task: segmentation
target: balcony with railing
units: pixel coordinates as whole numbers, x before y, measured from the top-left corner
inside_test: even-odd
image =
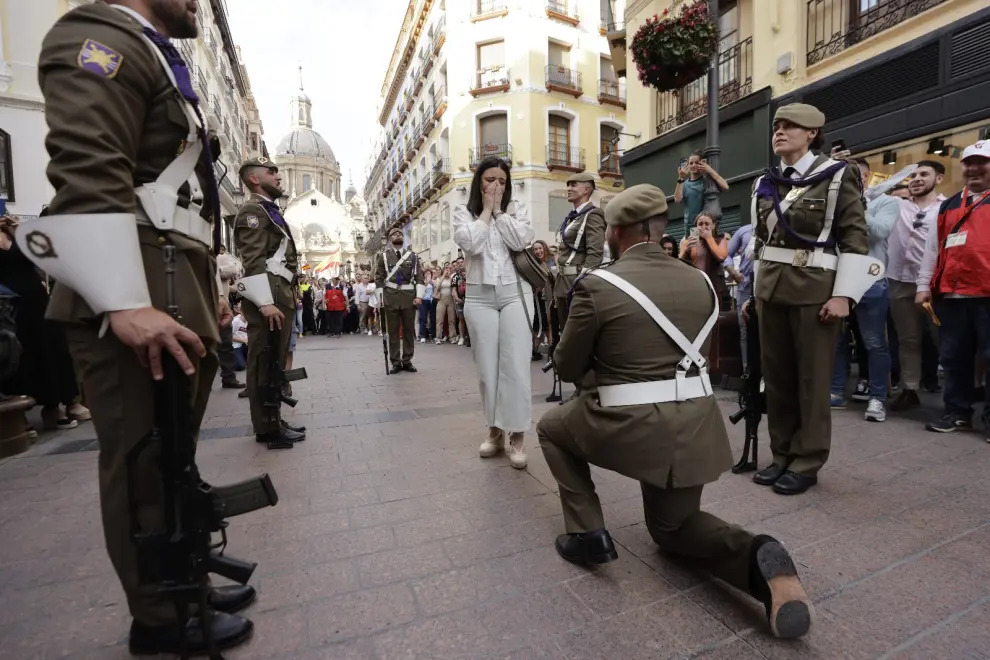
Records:
[[[427,136],[426,124],[425,121],[423,123],[415,127],[415,131],[414,148],[418,149],[425,141]]]
[[[510,144],[499,144],[489,143],[469,150],[469,160],[471,170],[476,169],[482,160],[491,157],[496,157],[501,159],[511,167],[512,161],[512,148]]]
[[[580,72],[555,65],[547,65],[545,68],[545,83],[548,91],[555,91],[567,94],[576,97],[580,97],[582,93],[581,78]]]
[[[445,42],[446,36],[445,21],[445,17],[441,17],[434,29],[431,45],[431,49],[434,56],[436,56]]]
[[[819,62],[894,26],[946,2],[948,0],[807,0],[807,62],[809,66]]]
[[[432,167],[429,175],[430,187],[430,191],[435,191],[440,189],[450,181],[451,175],[450,158],[440,158]]]
[[[409,115],[408,111],[405,107],[399,112],[398,122],[398,126],[401,127],[405,122]]]
[[[447,90],[445,85],[439,88],[435,93],[433,106],[434,110],[434,119],[438,121],[447,109]]]
[[[219,128],[222,122],[222,109],[219,97],[216,95],[211,93],[209,96],[210,100],[210,109],[217,122],[217,128]]]
[[[674,92],[657,93],[657,135],[663,134],[707,114],[707,97],[708,83],[707,74],[701,78]],[[722,51],[719,56],[719,107],[724,107],[752,93],[752,39],[750,38]]]
[[[621,178],[620,163],[620,155],[615,152],[599,153],[598,168],[598,172],[601,177],[617,178]]]
[[[474,22],[503,16],[508,13],[508,4],[507,0],[470,0],[471,4],[471,21]]]
[[[192,40],[186,39],[178,39],[173,41],[185,62],[191,66],[194,62],[195,56],[192,44]]]
[[[432,50],[428,47],[422,51],[420,60],[422,66],[420,75],[425,80],[433,67],[434,61],[434,56]]]
[[[414,99],[418,95],[422,88],[424,83],[424,79],[421,74],[421,69],[417,67],[409,74],[413,84],[411,96]]]
[[[574,172],[581,172],[585,170],[585,150],[582,148],[570,148],[566,145],[554,143],[550,143],[546,149],[546,160],[547,168],[551,171],[558,170]]]
[[[608,104],[620,107],[626,110],[626,94],[625,85],[616,80],[604,79],[600,79],[598,83],[598,101],[602,104]]]
[[[503,65],[495,65],[478,71],[473,82],[472,87],[469,92],[473,97],[477,97],[481,95],[508,91],[510,88],[509,70]]]
[[[577,0],[547,0],[546,5],[546,14],[549,18],[567,23],[576,27],[580,22],[580,18],[577,5]]]

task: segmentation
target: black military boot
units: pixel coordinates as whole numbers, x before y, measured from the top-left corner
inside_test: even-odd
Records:
[[[403,366],[400,364],[393,364],[393,365],[390,372],[392,374],[397,374],[403,371]]]
[[[409,363],[404,363],[402,367],[402,370],[412,373],[416,373],[419,370],[415,368],[411,362],[407,362]]]
[[[292,448],[294,443],[293,436],[301,435],[280,427],[279,430],[263,433],[256,434],[256,442],[266,444],[269,449],[279,449]]]
[[[796,639],[805,635],[811,627],[814,612],[812,603],[798,577],[795,565],[785,548],[775,539],[769,536],[762,535],[756,537],[751,545],[750,554],[749,582],[752,595],[764,604],[769,625],[773,636],[784,639]]]
[[[132,622],[129,639],[129,650],[132,655],[154,655],[165,654],[178,655],[182,649],[182,640],[185,639],[187,649],[190,655],[204,655],[209,651],[198,618],[192,618],[184,629],[178,624],[159,626],[147,626],[136,621]],[[212,636],[218,650],[229,649],[242,643],[250,637],[253,630],[253,623],[246,618],[221,612],[215,612],[212,617],[211,626]]]
[[[604,529],[589,532],[558,535],[555,544],[558,554],[564,559],[575,564],[603,564],[617,559],[618,555],[609,533]]]
[[[208,603],[215,610],[229,614],[233,614],[250,606],[256,598],[256,590],[250,585],[232,585],[228,586],[212,587],[209,592]]]
[[[287,429],[296,433],[305,434],[306,428],[305,426],[295,426],[288,424],[283,418],[280,422],[283,429]]]

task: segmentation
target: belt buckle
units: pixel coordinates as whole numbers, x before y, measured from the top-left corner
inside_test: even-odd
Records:
[[[796,249],[792,263],[793,266],[802,268],[807,267],[810,259],[810,251],[805,249]]]

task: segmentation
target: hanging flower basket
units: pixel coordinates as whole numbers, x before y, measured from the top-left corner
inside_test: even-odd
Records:
[[[719,42],[718,26],[709,13],[707,0],[697,0],[683,6],[677,16],[671,16],[669,10],[650,18],[638,29],[631,43],[633,59],[637,66],[639,80],[645,85],[652,86],[661,92],[677,90],[700,78],[708,71],[712,58],[717,51]]]

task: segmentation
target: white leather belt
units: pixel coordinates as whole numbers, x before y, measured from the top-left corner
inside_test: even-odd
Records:
[[[820,268],[833,271],[837,269],[838,259],[837,255],[826,254],[807,249],[794,249],[766,246],[759,257],[765,261],[783,263],[802,268]]]
[[[415,286],[411,284],[405,284],[401,285],[391,282],[386,282],[386,287],[391,289],[407,291],[405,290],[415,290]]]
[[[176,207],[173,214],[173,225],[166,230],[176,232],[204,244],[209,248],[212,244],[212,226],[210,222],[202,218],[197,211],[180,207]],[[155,225],[147,216],[140,204],[136,207],[136,213],[139,223],[161,230],[163,228]]]
[[[579,267],[573,266],[565,266],[560,269],[561,274],[569,276],[572,275],[577,275],[580,271]]]
[[[599,403],[604,407],[613,407],[665,403],[676,401],[684,401],[709,396],[712,391],[709,377],[704,375],[691,377],[658,381],[602,386],[598,388]]]
[[[275,275],[281,277],[285,280],[290,283],[292,282],[294,278],[293,274],[287,267],[283,265],[276,267],[269,265],[267,270],[270,274]]]

